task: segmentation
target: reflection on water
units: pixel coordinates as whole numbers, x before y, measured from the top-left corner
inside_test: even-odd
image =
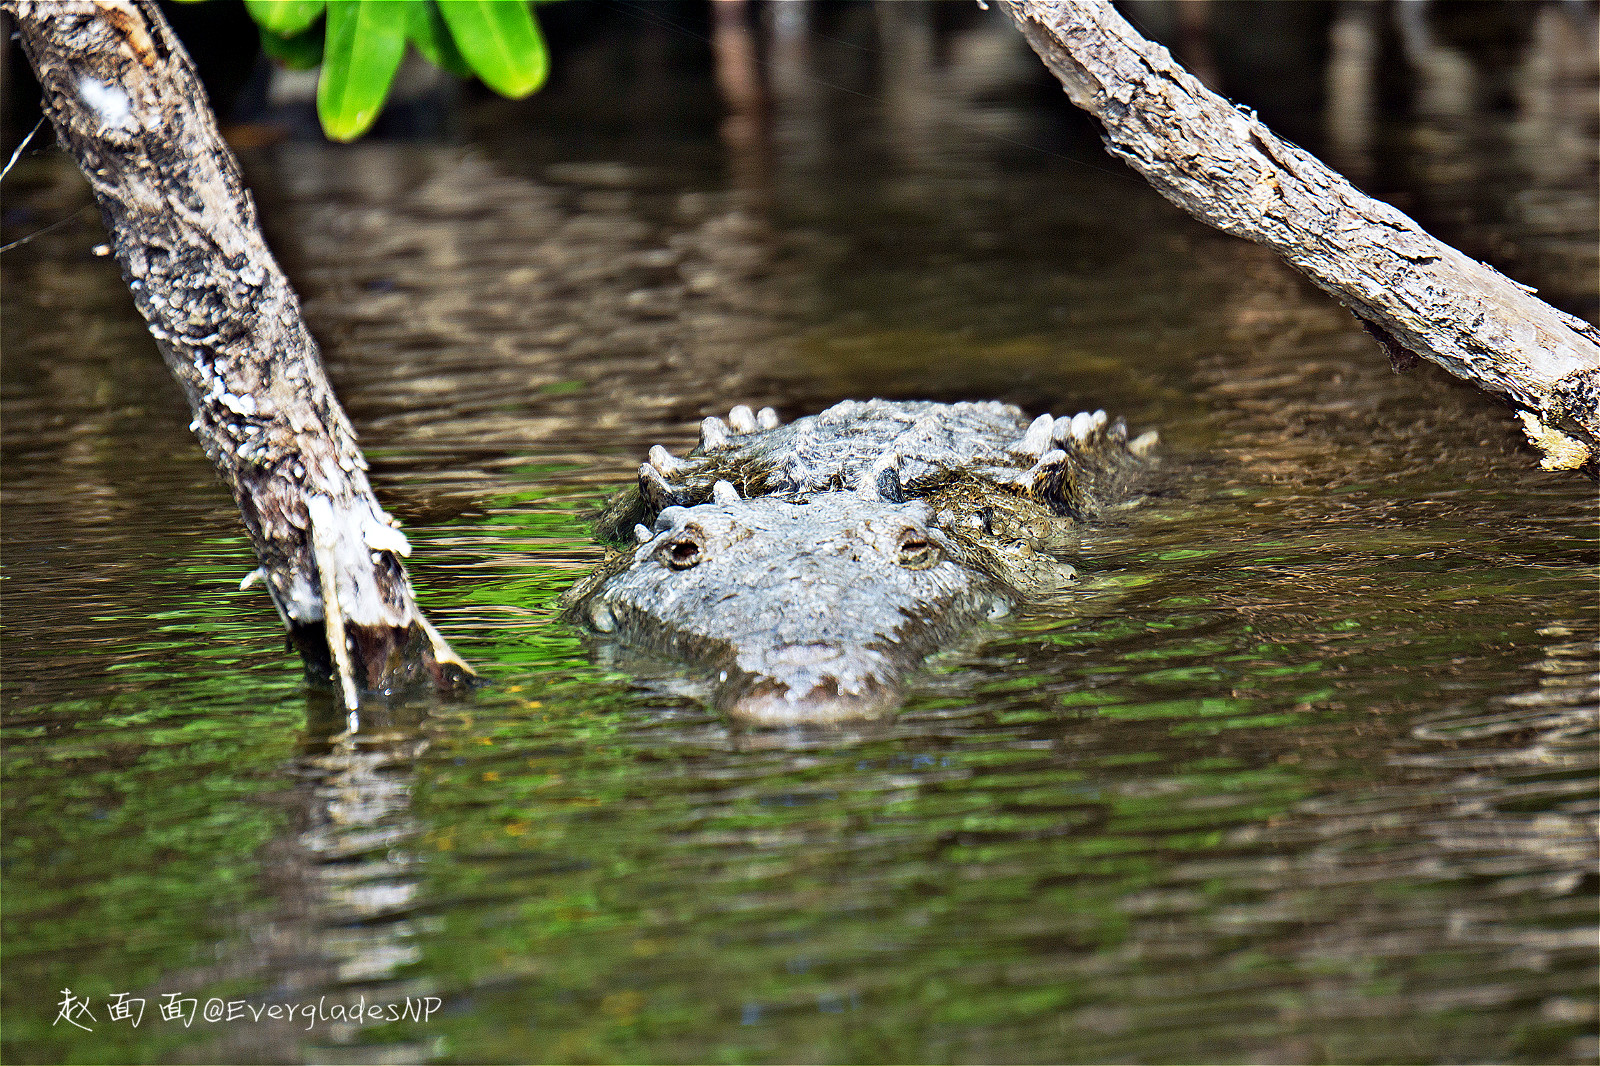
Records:
[[[1053,121],[1015,81],[1033,68],[981,15],[799,7],[706,27],[735,65],[720,82],[661,73],[703,43],[642,17],[636,44],[574,48],[570,64],[639,91],[597,102],[572,83],[526,105],[482,104],[468,144],[280,145],[246,164],[387,498],[407,520],[421,596],[453,643],[494,681],[467,701],[366,707],[354,726],[295,676],[266,601],[235,586],[250,564],[228,502],[183,429],[187,418],[88,222],[63,228],[5,257],[4,1040],[10,1061],[362,1061],[456,1060],[1594,1061],[1596,516],[1591,484],[1539,471],[1502,407],[1426,368],[1397,376],[1350,317],[1256,250],[1193,226]],[[1170,442],[1162,494],[1085,548],[1078,610],[1020,617],[931,662],[893,724],[854,734],[737,734],[662,678],[621,673],[554,620],[554,596],[597,556],[582,517],[657,442],[682,448],[699,418],[745,400],[796,414],[866,395],[1009,399],[1032,411],[1107,406]],[[1446,235],[1504,260],[1571,309],[1592,314],[1594,105],[1563,41],[1593,26],[1554,4],[1532,17],[1512,111],[1420,89],[1415,119],[1373,114],[1359,64],[1389,29],[1338,10],[1328,85],[1352,85],[1334,141]],[[162,1021],[164,994],[269,1003],[440,1003],[428,1022]],[[83,195],[58,159],[38,159],[7,180],[8,227],[30,228]],[[666,135],[653,116],[706,109],[720,90],[735,120]],[[64,987],[95,1002],[95,1033],[50,1024]],[[115,991],[149,1001],[138,1029],[105,1013]]]

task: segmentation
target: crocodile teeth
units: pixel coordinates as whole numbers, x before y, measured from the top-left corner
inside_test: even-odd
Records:
[[[766,430],[777,428],[780,424],[780,420],[776,411],[771,407],[763,407],[756,414],[757,424],[761,429]]]
[[[1050,443],[1054,420],[1050,414],[1041,414],[1031,424],[1018,444],[1013,447],[1013,452],[1032,457],[1037,457],[1047,450]]]
[[[652,539],[654,535],[648,527],[642,524],[636,524],[633,529],[634,536],[637,543],[642,544],[646,543]]]
[[[740,502],[741,498],[736,488],[728,481],[718,479],[712,487],[712,498],[715,503],[721,505],[727,505]]]
[[[665,477],[671,478],[681,471],[687,464],[675,457],[662,446],[658,444],[651,447],[648,452],[649,464]]]
[[[1159,435],[1157,431],[1151,430],[1140,435],[1128,443],[1128,450],[1137,457],[1145,457],[1153,451],[1159,440]]]
[[[700,448],[703,452],[708,453],[719,451],[726,447],[728,442],[728,427],[721,419],[714,417],[708,417],[701,422]]]
[[[735,434],[745,434],[754,432],[757,428],[756,416],[750,407],[746,405],[737,405],[730,410],[727,421],[729,427]]]
[[[682,503],[672,488],[657,469],[647,462],[641,465],[639,472],[639,487],[641,494],[657,510]]]

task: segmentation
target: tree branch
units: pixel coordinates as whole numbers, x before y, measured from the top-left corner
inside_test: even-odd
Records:
[[[1128,163],[1170,201],[1217,229],[1267,246],[1393,342],[1516,404],[1530,440],[1543,450],[1545,469],[1571,469],[1600,460],[1600,329],[1550,306],[1507,277],[1430,236],[1401,211],[1366,196],[1312,155],[1276,137],[1264,124],[1203,86],[1162,48],[1139,35],[1105,0],[999,0],[1075,104],[1100,120],[1109,152]]]
[[[43,108],[93,188],[134,301],[193,410],[192,430],[237,501],[272,598],[310,670],[339,679],[347,706],[355,707],[357,685],[386,692],[425,676],[441,687],[454,686],[471,673],[419,612],[400,558],[410,547],[372,493],[352,427],[335,399],[292,289],[263,241],[253,203],[231,153],[221,138],[191,62],[151,0],[4,0],[43,90]]]

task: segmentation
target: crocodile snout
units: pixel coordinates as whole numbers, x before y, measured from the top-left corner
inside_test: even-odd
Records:
[[[830,724],[880,717],[892,711],[900,701],[900,686],[892,680],[901,675],[879,650],[824,641],[777,644],[740,653],[733,676],[725,685],[718,701],[730,716],[751,725],[771,727]]]
[[[900,687],[857,662],[841,648],[826,645],[806,644],[773,649],[764,656],[766,670],[739,675],[724,686],[717,701],[730,717],[750,725],[768,727],[833,724],[883,717],[899,705]]]

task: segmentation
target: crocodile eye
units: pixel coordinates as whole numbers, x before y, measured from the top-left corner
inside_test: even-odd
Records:
[[[659,557],[664,564],[675,570],[686,570],[699,564],[703,557],[703,546],[699,538],[686,531],[667,542],[659,551]]]
[[[940,556],[938,549],[925,534],[916,530],[911,530],[903,534],[898,549],[898,564],[908,569],[919,570],[931,567],[939,562]]]

